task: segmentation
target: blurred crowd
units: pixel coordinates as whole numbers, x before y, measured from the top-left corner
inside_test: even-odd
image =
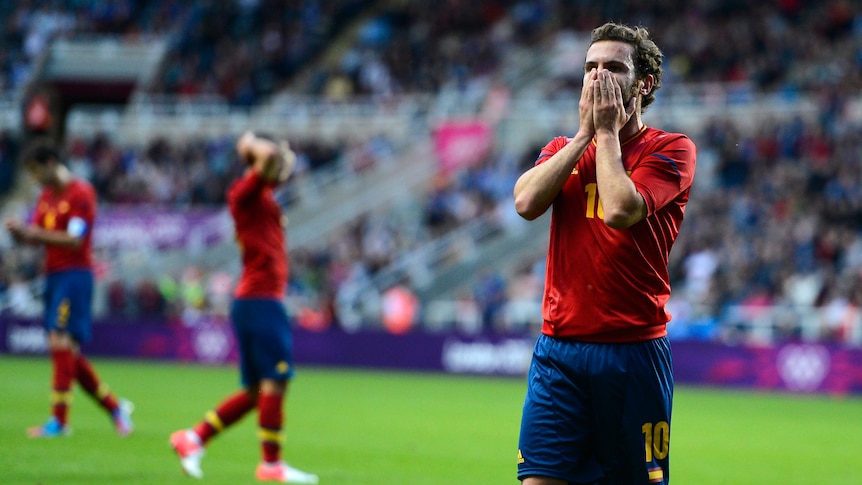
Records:
[[[304,0],[284,2],[278,0],[190,1],[164,0],[115,0],[100,2],[48,0],[0,1],[0,16],[4,29],[0,42],[0,92],[24,86],[38,56],[54,38],[78,35],[112,35],[128,39],[162,36],[168,38],[170,47],[160,74],[149,89],[158,94],[215,95],[237,105],[252,105],[287,87],[307,93],[339,97],[361,94],[388,95],[409,92],[436,92],[446,86],[461,86],[500,74],[501,59],[514,48],[541,48],[548,39],[566,32],[585,32],[609,18],[648,26],[666,54],[667,82],[750,82],[762,89],[819,89],[824,83],[851,93],[862,87],[859,38],[862,33],[862,5],[859,0],[809,0],[690,2],[668,0],[601,2],[550,0],[446,0],[438,2],[379,2],[368,0]],[[317,62],[328,48],[331,62]],[[349,43],[333,42],[348,35]]]
[[[139,40],[157,36],[167,38],[171,45],[160,74],[149,89],[157,94],[214,95],[236,105],[250,105],[283,87],[285,81],[322,50],[357,13],[374,2],[367,0],[346,0],[330,1],[308,0],[285,2],[274,0],[242,0],[218,2],[205,1],[147,0],[73,1],[52,0],[4,1],[0,2],[0,21],[5,25],[0,47],[0,90],[11,90],[24,86],[37,60],[52,40],[63,37],[111,35],[125,40]]]
[[[210,138],[198,137],[180,141],[156,138],[143,145],[123,146],[104,132],[91,138],[75,137],[68,141],[66,150],[69,164],[74,172],[92,182],[102,202],[110,204],[156,204],[179,207],[194,205],[224,204],[227,187],[242,171],[243,165],[236,160],[234,135]],[[372,166],[391,149],[391,143],[384,135],[358,141],[288,140],[297,157],[294,179],[280,192],[286,205],[295,195],[290,194],[294,184],[307,175],[329,171],[357,172]]]
[[[515,49],[543,49],[552,38],[574,32],[584,34],[609,18],[648,27],[666,55],[665,83],[743,82],[765,90],[812,90],[828,85],[849,94],[862,88],[860,41],[862,34],[862,4],[857,0],[755,2],[750,0],[715,2],[680,2],[672,0],[601,2],[550,0],[482,0],[473,2],[450,0],[441,2],[401,2],[387,8],[365,25],[357,41],[345,50],[338,65],[316,67],[307,89],[324,95],[371,94],[379,96],[418,91],[438,91],[444,88],[467,89],[494,82],[500,74],[501,60]],[[572,70],[574,77],[562,76],[556,89],[581,83],[577,68]]]
[[[777,119],[753,132],[743,132],[729,120],[715,119],[701,132],[691,134],[699,147],[699,173],[680,240],[675,247],[672,260],[674,331],[675,335],[732,338],[733,327],[719,328],[718,321],[731,319],[739,307],[828,308],[831,320],[823,322],[822,337],[840,341],[848,337],[846,324],[862,303],[862,126],[846,120],[840,107],[815,120]],[[446,177],[439,176],[409,204],[378,209],[343,226],[320,245],[291,252],[291,300],[310,327],[338,325],[353,329],[369,324],[360,318],[381,308],[382,294],[367,283],[400,255],[431,239],[442,237],[480,218],[502,226],[505,211],[511,212],[511,188],[517,175],[532,163],[539,146],[518,154],[493,153],[478,163]],[[180,268],[157,281],[111,282],[107,305],[115,313],[186,319],[199,313],[224,313],[232,275],[195,266]],[[509,331],[531,322],[507,322],[501,313],[510,301],[540,298],[544,262],[532,254],[514,274],[502,274],[489,267],[474,287],[463,289],[457,297],[468,321],[465,328]],[[13,252],[4,252],[4,285],[9,288],[38,276],[38,257],[11,266]],[[788,338],[800,337],[802,323],[791,319],[778,329]],[[104,180],[103,187],[119,187],[124,174]],[[102,199],[121,202],[105,191]],[[739,325],[745,325],[746,315],[741,315]]]
[[[465,89],[500,80],[504,57],[516,48],[538,48],[566,32],[584,33],[607,18],[647,25],[666,55],[665,91],[680,83],[747,83],[757,90],[816,94],[820,99],[816,118],[776,118],[748,131],[731,119],[713,118],[701,131],[688,132],[699,148],[697,183],[670,267],[674,284],[672,336],[744,340],[764,308],[788,310],[769,314],[770,338],[804,338],[803,309],[819,309],[814,338],[851,342],[862,299],[862,125],[848,111],[849,102],[862,92],[862,4],[859,0],[682,2],[671,1],[575,2],[547,0],[498,0],[419,2],[237,0],[233,2],[124,1],[70,2],[33,0],[22,2],[0,1],[4,31],[0,47],[0,91],[23,87],[35,59],[53,37],[84,33],[125,36],[170,35],[171,47],[161,75],[149,89],[159,94],[216,95],[235,105],[252,105],[283,89],[341,99],[363,94],[381,98],[404,93],[434,93],[448,88]],[[345,225],[316,247],[291,253],[290,306],[305,327],[354,329],[368,324],[363,315],[385,313],[392,299],[368,283],[403,253],[481,220],[502,228],[511,209],[511,188],[517,175],[532,164],[545,138],[520,153],[495,151],[470,167],[434,178],[410,204],[377,209]],[[120,146],[107,135],[66,141],[72,169],[93,181],[104,203],[222,204],[226,185],[237,173],[231,138],[195,139],[180,143],[157,139],[144,146]],[[191,265],[152,281],[110,281],[106,304],[114,313],[189,321],[201,315],[224,313],[233,274]],[[537,322],[533,305],[513,320],[512,305],[540,299],[544,259],[530,254],[509,275],[487,267],[474,286],[458,291],[458,327],[470,331],[521,331]],[[293,145],[300,156],[300,173],[286,185],[284,204],[290,204],[292,188],[307,174],[321,169],[354,170],[374,161],[367,153],[382,144],[388,152],[394,143],[381,136],[359,147],[330,142],[298,141]],[[0,284],[6,296],[6,311],[26,312],[38,271],[37,256],[21,251],[3,251]],[[560,77],[550,87],[549,98],[577,91],[580,78]],[[398,302],[410,302],[410,281],[398,282]],[[4,167],[15,144],[4,137],[0,151]],[[330,45],[337,45],[332,62],[315,62]],[[412,302],[417,322],[427,302]],[[350,43],[332,43],[333,39],[356,32]]]
[[[716,120],[694,137],[698,145],[698,184],[692,196],[680,240],[674,250],[675,310],[680,321],[706,325],[699,330],[709,335],[721,331],[724,338],[735,339],[756,321],[751,314],[775,306],[788,312],[771,316],[776,338],[814,337],[838,341],[858,340],[862,296],[862,123],[848,119],[846,110],[825,105],[818,119],[775,119],[753,131],[743,132],[729,120]],[[807,331],[802,323],[803,312],[812,307],[825,310],[818,315],[816,335],[802,335]],[[718,317],[736,326],[716,328]]]

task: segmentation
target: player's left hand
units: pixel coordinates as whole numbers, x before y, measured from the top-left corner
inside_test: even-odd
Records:
[[[296,155],[290,148],[289,144],[286,140],[279,141],[279,151],[282,161],[278,176],[278,181],[283,182],[287,180],[293,171],[296,163]]]
[[[629,104],[624,106],[622,95],[621,86],[608,70],[601,70],[593,84],[593,96],[594,102],[593,109],[595,130],[606,129],[618,133],[630,118],[635,109],[634,96]]]

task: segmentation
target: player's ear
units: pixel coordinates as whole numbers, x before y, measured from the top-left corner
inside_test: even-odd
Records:
[[[654,85],[655,79],[653,75],[647,75],[646,77],[638,81],[638,85],[639,87],[638,91],[641,95],[645,96],[649,94],[652,90]]]

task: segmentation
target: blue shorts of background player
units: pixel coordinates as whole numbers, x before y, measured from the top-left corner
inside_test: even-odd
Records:
[[[240,351],[240,366],[242,382],[245,387],[257,385],[264,379],[283,381],[289,380],[294,375],[293,362],[293,343],[290,322],[284,307],[280,301],[269,299],[237,299],[232,302],[231,316]]]
[[[539,476],[559,479],[574,484],[626,485],[668,484],[669,480],[669,445],[673,384],[671,351],[667,338],[635,343],[601,344],[558,339],[543,335],[537,341],[528,377],[528,385],[522,418],[518,460],[518,479]]]
[[[69,270],[50,273],[46,275],[45,292],[43,296],[44,304],[44,326],[47,331],[55,331],[68,333],[77,343],[84,343],[90,340],[91,334],[92,306],[94,280],[92,272],[88,270]]]

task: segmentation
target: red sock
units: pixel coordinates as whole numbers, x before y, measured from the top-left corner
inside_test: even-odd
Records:
[[[283,422],[283,394],[278,393],[276,394],[261,394],[258,400],[259,437],[261,442],[263,460],[269,463],[274,463],[280,460],[281,444],[283,440],[282,432]]]
[[[202,443],[205,443],[215,435],[238,421],[255,407],[255,403],[248,393],[243,390],[229,396],[217,406],[215,410],[208,411],[203,420],[195,426],[194,431],[200,438]]]
[[[72,397],[71,386],[75,378],[76,371],[75,362],[75,355],[72,349],[65,348],[51,350],[51,355],[53,367],[52,389],[53,393],[52,398],[52,414],[63,427],[67,424],[68,414],[68,407]]]
[[[106,384],[100,381],[98,375],[90,362],[82,354],[78,354],[76,362],[77,374],[77,379],[83,389],[99,403],[104,408],[111,413],[118,408],[118,403],[116,398],[111,392]]]

